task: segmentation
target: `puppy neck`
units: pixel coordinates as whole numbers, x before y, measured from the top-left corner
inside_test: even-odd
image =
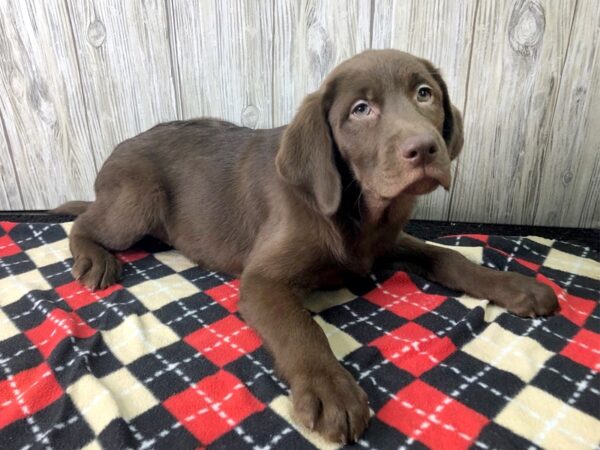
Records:
[[[356,231],[360,229],[363,223],[363,213],[366,207],[363,203],[363,190],[358,180],[356,179],[347,163],[342,156],[339,150],[334,145],[334,156],[336,167],[340,176],[342,193],[341,197],[340,206],[336,215],[336,221],[345,228],[349,228]]]
[[[342,195],[339,209],[336,215],[336,221],[344,229],[352,234],[360,233],[366,230],[388,221],[390,208],[396,203],[398,199],[384,199],[364,190],[348,164],[341,155],[337,147],[334,151],[336,167],[340,176],[342,188]]]

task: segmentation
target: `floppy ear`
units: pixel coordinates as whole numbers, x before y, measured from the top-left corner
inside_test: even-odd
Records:
[[[453,127],[452,132],[450,136],[450,141],[446,143],[448,148],[450,159],[452,160],[456,158],[462,150],[464,142],[463,133],[463,122],[462,115],[458,109],[453,105],[451,105],[451,113],[453,117]]]
[[[284,132],[276,158],[276,166],[279,176],[287,183],[297,188],[310,205],[327,216],[333,215],[338,209],[341,199],[341,179],[335,164],[333,143],[328,125],[326,108],[322,91],[318,91],[306,97],[295,117]]]
[[[438,71],[433,68],[430,64],[426,64],[431,68],[431,73],[442,90],[443,96],[444,121],[442,135],[446,143],[451,161],[455,159],[459,154],[462,149],[464,140],[463,137],[463,122],[461,113],[455,106],[451,104],[446,84]]]

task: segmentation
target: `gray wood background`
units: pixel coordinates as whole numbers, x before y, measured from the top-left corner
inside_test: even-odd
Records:
[[[45,209],[71,199],[93,199],[93,177],[115,144],[161,121],[207,115],[218,116],[249,127],[270,127],[288,123],[303,96],[317,88],[323,77],[340,61],[364,49],[394,47],[431,59],[445,74],[454,103],[465,112],[466,148],[455,166],[455,183],[450,193],[437,192],[421,201],[417,217],[442,220],[591,227],[600,227],[600,2],[596,0],[259,0],[0,0],[0,210]]]

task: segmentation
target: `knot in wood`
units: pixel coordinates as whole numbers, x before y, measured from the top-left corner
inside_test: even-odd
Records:
[[[512,49],[519,54],[525,56],[537,56],[537,51],[541,44],[545,28],[545,14],[543,6],[536,0],[520,0],[516,2],[510,17],[508,35],[509,43]]]
[[[574,175],[573,174],[570,170],[566,170],[562,175],[562,181],[565,186],[569,184],[570,184],[573,179]]]
[[[25,80],[22,72],[17,68],[13,68],[10,73],[10,84],[12,92],[15,97],[20,98],[24,95],[25,91]]]
[[[87,32],[87,40],[89,44],[97,48],[101,46],[104,42],[106,37],[106,29],[103,23],[99,20],[96,20],[89,24]]]
[[[247,105],[243,110],[241,114],[241,121],[243,126],[255,129],[260,118],[260,109],[253,105]]]

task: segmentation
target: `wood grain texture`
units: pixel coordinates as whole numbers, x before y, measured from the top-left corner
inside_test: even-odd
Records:
[[[298,0],[296,1],[275,1],[273,43],[273,119],[275,127],[288,123],[299,106],[303,97],[317,89],[324,78],[338,63],[370,47],[371,1],[353,0],[341,2],[332,0]]]
[[[542,163],[548,147],[553,115],[575,7],[575,0],[554,1],[530,0],[500,1],[480,0],[476,19],[465,117],[466,143],[457,180],[453,189],[450,216],[451,220],[491,223],[533,223],[535,205],[539,198],[542,175]]]
[[[394,47],[429,59],[442,69],[452,100],[465,116],[465,148],[457,163],[451,194],[440,191],[422,199],[416,214],[418,218],[480,222],[600,227],[600,10],[597,0],[287,0],[47,0],[0,0],[0,209],[44,209],[66,200],[93,198],[92,182],[99,167],[116,144],[162,121],[201,116],[216,116],[253,128],[288,124],[304,96],[318,88],[325,75],[339,62],[367,48]]]
[[[80,66],[80,74],[85,96],[93,148],[99,166],[110,153],[116,144],[160,122],[177,118],[174,81],[172,71],[167,14],[164,0],[128,1],[103,1],[79,0],[67,2]]]
[[[23,204],[19,184],[12,156],[10,145],[8,140],[4,121],[0,113],[0,210],[23,209]]]
[[[372,46],[376,48],[394,48],[414,54],[432,61],[440,69],[447,84],[452,102],[464,112],[470,53],[472,45],[472,32],[477,0],[412,0],[404,1],[374,0],[374,12]],[[451,195],[440,188],[432,194],[420,199],[415,214],[415,218],[434,220],[444,220],[448,218]],[[452,170],[455,175],[456,161]]]
[[[579,0],[577,6],[570,39],[570,43],[563,69],[549,139],[549,144],[541,160],[541,179],[538,190],[539,198],[534,210],[534,223],[600,228],[600,6],[596,0]]]
[[[272,123],[271,79],[272,75],[272,2],[257,0],[207,0],[202,2],[173,0],[168,3],[170,11],[173,49],[177,63],[179,97],[183,117],[210,116],[222,118],[252,128],[270,127]]]
[[[1,184],[3,202],[10,202],[9,208],[43,209],[54,206],[70,198],[74,191],[82,198],[91,197],[95,166],[90,147],[89,136],[75,53],[67,14],[64,2],[2,1],[0,6],[0,113],[4,124],[0,147],[3,180]],[[14,174],[11,165],[18,176],[18,184],[13,182]],[[7,160],[8,148],[12,159],[10,164]],[[23,202],[18,200],[18,189]]]

